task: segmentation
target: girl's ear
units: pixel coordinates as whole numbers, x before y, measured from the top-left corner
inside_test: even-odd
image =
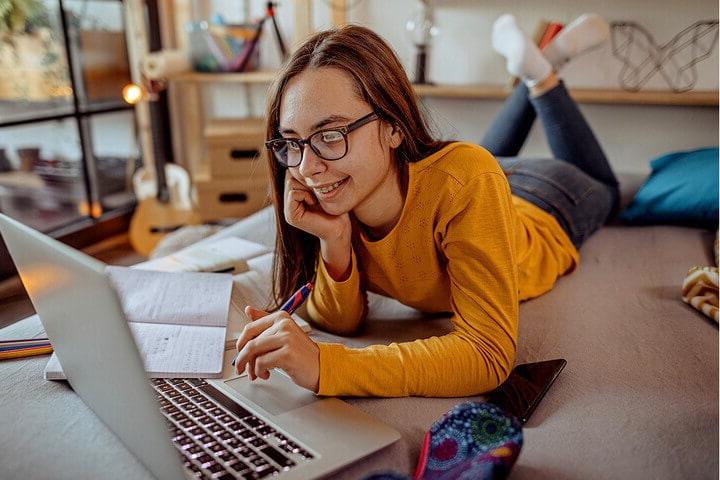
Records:
[[[387,132],[387,142],[391,148],[397,148],[402,144],[403,138],[402,132],[398,126],[393,124],[388,124],[386,132]]]

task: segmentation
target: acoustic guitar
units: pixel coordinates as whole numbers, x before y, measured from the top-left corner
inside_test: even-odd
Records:
[[[168,234],[186,225],[200,223],[199,215],[193,211],[190,199],[190,180],[186,171],[172,162],[172,149],[170,145],[168,125],[167,92],[162,88],[151,96],[149,103],[154,168],[143,167],[136,172],[133,179],[134,189],[138,203],[130,223],[129,233],[130,243],[137,252],[147,257],[159,242]],[[161,50],[157,4],[155,0],[147,1],[150,26],[150,52]]]

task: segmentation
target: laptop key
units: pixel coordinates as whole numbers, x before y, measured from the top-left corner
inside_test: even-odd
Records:
[[[238,439],[233,437],[224,442],[227,446],[233,449],[237,449],[237,448],[241,447],[248,448],[243,446],[245,445]]]
[[[246,417],[252,416],[252,414],[215,388],[207,384],[206,384],[199,389],[207,394],[233,414],[242,419]]]
[[[237,421],[231,423],[226,426],[229,430],[234,431],[242,430],[246,428],[239,422]]]
[[[255,433],[250,430],[246,429],[236,432],[236,434],[245,439],[250,439],[256,437]]]
[[[278,471],[275,467],[269,466],[271,467],[256,473],[260,473],[260,478],[264,478],[278,472]]]
[[[271,434],[276,432],[276,430],[271,427],[267,425],[262,426],[256,429],[256,432],[259,433],[264,436]]]
[[[244,446],[234,451],[236,454],[241,456],[245,458],[249,458],[255,455],[254,451],[249,448],[245,446]]]
[[[314,457],[311,453],[305,450],[301,449],[298,453],[306,459],[313,459]]]
[[[217,423],[213,423],[211,424],[206,426],[211,432],[216,433],[224,430],[223,426],[217,424]]]
[[[259,437],[257,437],[248,441],[249,444],[255,447],[259,448],[265,446],[263,445],[268,445],[266,441]]]
[[[263,422],[256,417],[252,416],[253,417],[244,418],[243,420],[248,426],[252,428],[256,428],[265,425],[264,422]]]
[[[260,471],[253,471],[243,474],[242,478],[245,479],[254,479],[252,480],[262,479],[267,477],[278,471],[275,467],[270,467]]]
[[[214,444],[206,447],[213,452],[217,453],[218,452],[226,451],[226,448],[222,445],[218,443],[216,443]]]
[[[218,417],[218,420],[225,424],[232,423],[234,420],[234,418],[226,414],[225,414]]]
[[[291,467],[295,465],[295,462],[288,458],[281,452],[273,447],[269,445],[268,446],[260,450],[263,454],[267,456],[273,461],[283,467]]]
[[[225,471],[223,467],[216,463],[214,463],[204,468],[205,468],[213,474],[214,474]]]
[[[240,459],[236,459],[238,460],[230,466],[231,469],[238,473],[240,473],[247,472],[252,470],[250,466],[246,463]]]
[[[200,409],[198,408],[194,408],[196,409],[192,409],[188,410],[188,414],[191,416],[195,418],[197,418],[201,417],[205,415],[204,412]]]
[[[292,446],[295,444],[285,443],[285,444],[278,445],[280,449],[289,453],[298,453],[300,449],[296,447]]]
[[[202,416],[197,419],[199,423],[200,423],[203,425],[209,425],[214,423],[214,419],[206,415]]]
[[[251,465],[255,467],[255,470],[259,470],[268,465],[269,465],[269,462],[265,459],[259,456],[254,457],[248,460],[248,461]]]
[[[199,456],[195,459],[204,467],[206,466],[204,465],[210,465],[211,463],[215,463],[215,462],[211,456],[207,454],[204,454]]]
[[[236,461],[235,456],[227,450],[221,450],[223,451],[218,451],[215,455],[217,458],[225,462],[233,461],[234,462]]]

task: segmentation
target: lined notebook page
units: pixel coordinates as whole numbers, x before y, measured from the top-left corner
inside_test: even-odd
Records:
[[[144,363],[145,369],[150,376],[161,375],[166,378],[179,377],[218,377],[222,374],[224,346],[226,331],[224,327],[209,327],[166,325],[143,323],[129,323],[130,328]]]
[[[226,326],[232,287],[232,276],[228,274],[206,273],[160,272],[122,267],[108,266],[106,270],[110,280],[117,292],[128,322],[135,322],[165,324],[216,326]]]

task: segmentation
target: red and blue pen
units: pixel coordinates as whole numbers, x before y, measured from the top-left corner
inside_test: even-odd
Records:
[[[291,315],[306,301],[310,294],[313,287],[312,283],[307,283],[298,290],[282,305],[280,309],[286,312]],[[238,354],[232,363],[234,367],[239,356],[239,351]]]

